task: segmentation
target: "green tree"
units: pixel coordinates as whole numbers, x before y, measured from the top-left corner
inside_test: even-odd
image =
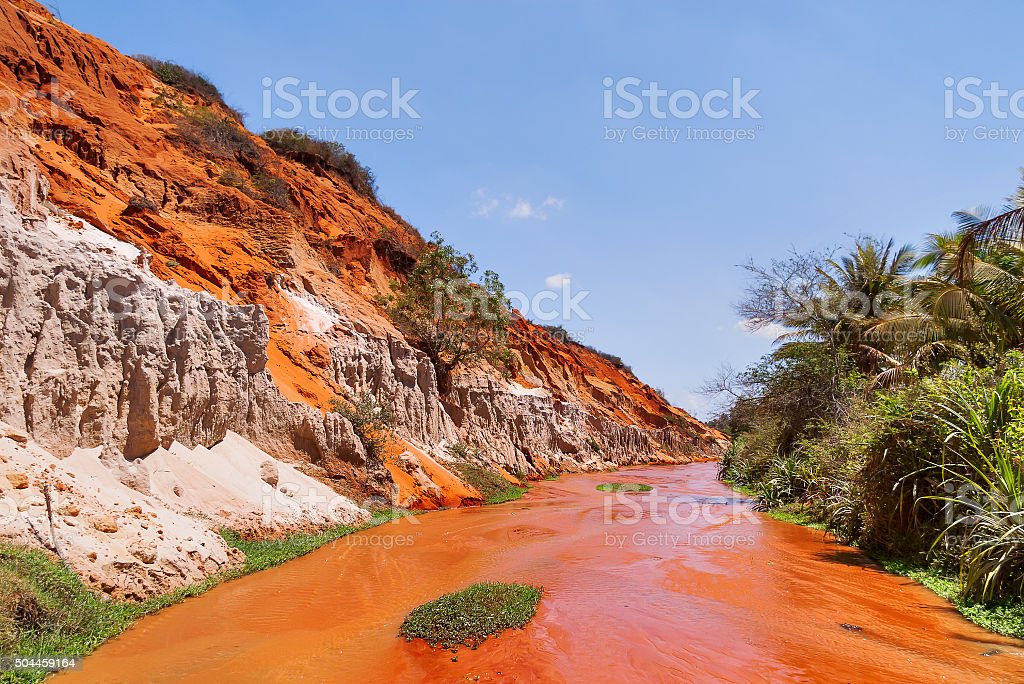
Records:
[[[489,270],[476,280],[478,267],[472,254],[461,253],[435,233],[404,282],[395,284],[396,293],[383,301],[391,318],[412,344],[428,355],[434,366],[440,394],[447,395],[452,391],[452,376],[459,368],[484,360],[503,367],[509,363],[508,332],[511,318],[510,305],[505,295],[504,287],[496,273]]]
[[[370,393],[362,392],[351,403],[340,399],[331,400],[331,410],[345,417],[352,425],[354,431],[370,458],[381,458],[391,440],[395,419],[391,405],[380,402]]]

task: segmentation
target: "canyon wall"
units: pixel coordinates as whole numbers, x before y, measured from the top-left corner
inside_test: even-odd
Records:
[[[264,535],[365,518],[373,501],[422,508],[478,503],[482,496],[452,468],[453,450],[512,479],[649,462],[683,462],[717,455],[726,438],[670,404],[618,362],[515,317],[512,378],[484,365],[457,373],[450,396],[440,396],[432,362],[400,333],[377,303],[405,274],[425,244],[417,231],[377,199],[360,194],[331,169],[282,157],[246,130],[221,102],[161,84],[141,63],[62,23],[34,2],[0,0],[0,86],[20,104],[0,120],[0,475],[0,494],[14,512],[0,519],[0,534],[62,553],[83,576],[110,593],[138,596],[172,588],[239,561],[214,531],[224,525]],[[366,394],[388,404],[395,414],[394,437],[384,453],[367,452],[349,421],[330,409]],[[324,485],[338,503],[334,519],[306,509],[269,519],[259,515],[268,498],[293,495],[298,483],[309,490]],[[213,114],[235,147],[224,149],[194,135],[195,121]],[[99,519],[115,500],[120,522],[90,524],[80,541],[59,531],[89,517]],[[75,498],[75,516],[44,514],[40,504],[56,490]],[[242,180],[275,177],[283,191],[270,199]],[[129,558],[131,533],[159,551]],[[136,508],[163,519],[157,531]],[[137,578],[127,584],[110,581],[119,574]]]

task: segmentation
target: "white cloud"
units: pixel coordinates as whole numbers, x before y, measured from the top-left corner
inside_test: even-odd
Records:
[[[513,207],[508,211],[507,216],[513,219],[528,219],[536,216],[535,211],[530,203],[524,200],[520,199],[515,202]]]
[[[541,209],[548,209],[561,210],[564,206],[565,202],[564,199],[548,196],[541,204]]]
[[[489,196],[484,188],[479,188],[473,194],[473,200],[474,204],[473,215],[479,217],[487,217],[499,206],[499,201],[495,198]]]
[[[556,289],[560,289],[571,281],[571,273],[566,272],[564,273],[557,273],[550,275],[545,278],[545,283],[548,288],[553,290]]]
[[[787,328],[777,324],[769,324],[762,327],[756,327],[750,320],[742,319],[736,322],[736,329],[752,336],[776,341],[779,337],[789,332]]]
[[[487,218],[499,213],[512,220],[524,220],[545,221],[553,214],[562,210],[566,204],[564,199],[549,195],[539,203],[508,194],[492,195],[484,188],[479,188],[472,194],[473,216],[481,218]]]

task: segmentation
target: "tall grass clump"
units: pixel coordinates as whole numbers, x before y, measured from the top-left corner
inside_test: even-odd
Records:
[[[935,404],[935,418],[948,430],[943,458],[937,467],[942,476],[943,494],[931,497],[944,503],[946,525],[932,548],[956,561],[966,594],[976,599],[987,600],[1009,596],[1024,597],[1024,445],[1024,367],[1017,365],[1005,371],[991,386],[968,384],[955,388]],[[1014,355],[1013,363],[1020,364],[1020,357]]]

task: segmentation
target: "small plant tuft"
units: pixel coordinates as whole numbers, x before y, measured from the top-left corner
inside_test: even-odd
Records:
[[[528,487],[519,486],[510,482],[499,473],[495,469],[469,461],[459,461],[450,465],[451,467],[461,479],[472,486],[480,492],[484,499],[483,504],[488,505],[503,503],[521,498],[528,491]]]
[[[172,61],[162,60],[146,55],[134,55],[135,59],[144,65],[163,83],[183,92],[199,96],[210,102],[217,103],[227,110],[236,121],[241,122],[243,117],[241,113],[233,109],[226,104],[220,91],[206,76],[182,66]]]
[[[408,640],[422,638],[431,646],[449,648],[465,645],[474,649],[489,637],[513,628],[523,628],[534,616],[543,594],[543,588],[529,585],[489,582],[474,584],[460,591],[444,595],[413,610],[401,625],[400,634]]]
[[[596,489],[603,492],[622,492],[626,493],[635,492],[645,492],[652,491],[653,487],[650,485],[642,483],[631,483],[627,482],[623,483],[618,482],[614,483],[604,483],[597,486]]]

